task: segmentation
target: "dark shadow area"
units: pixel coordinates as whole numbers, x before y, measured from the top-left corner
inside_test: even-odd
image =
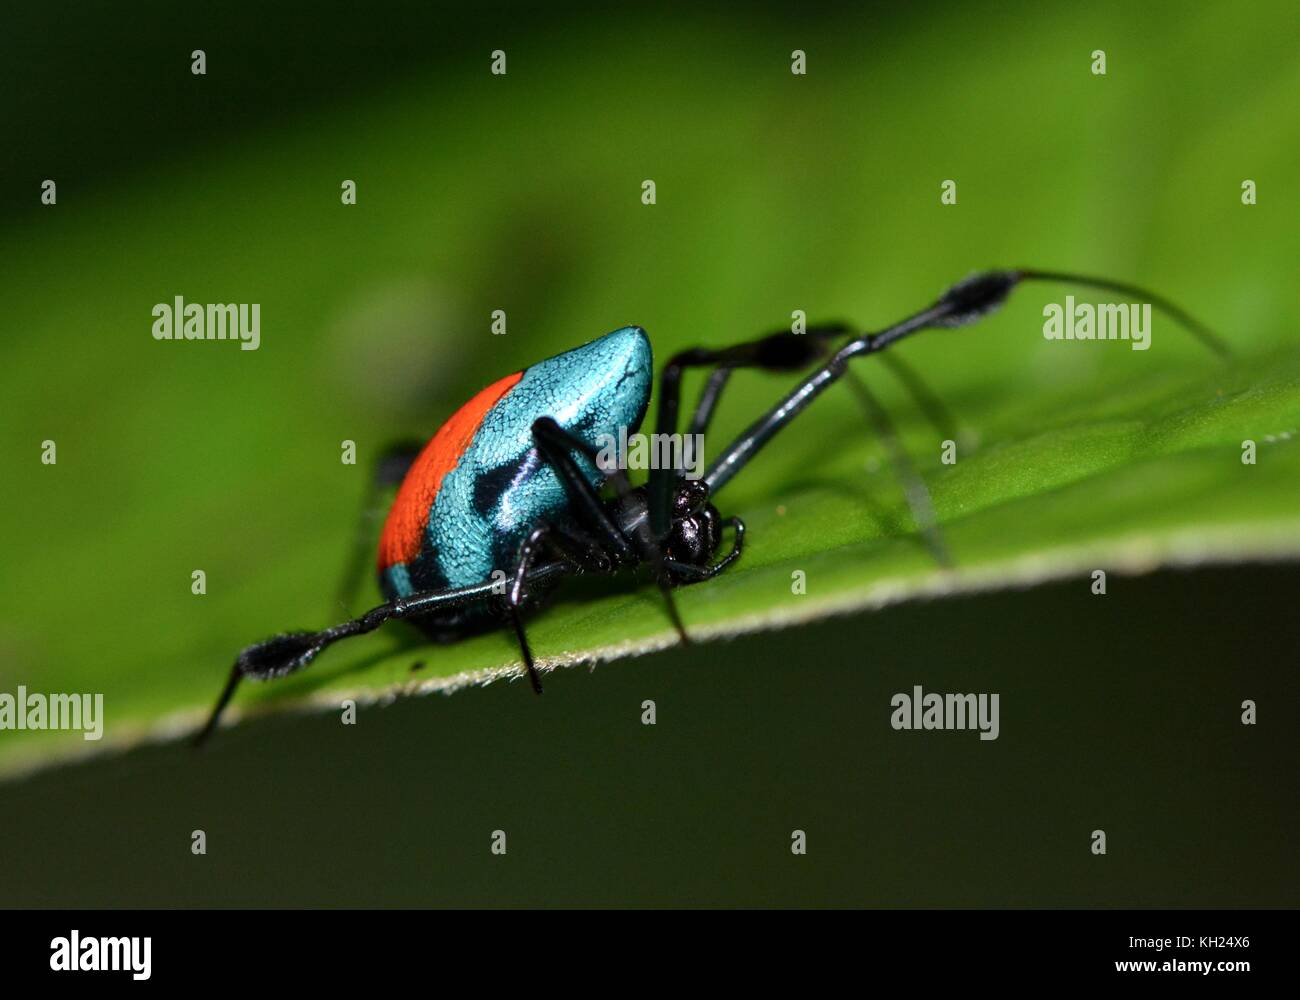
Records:
[[[1110,579],[1107,596],[1092,596],[1087,581],[885,611],[736,641],[725,653],[712,644],[551,676],[540,700],[518,683],[400,702],[344,727],[336,714],[269,720],[226,734],[200,756],[181,746],[158,748],[0,786],[0,906],[837,905],[882,906],[1294,906],[1300,899],[1295,776],[1300,683],[1293,665],[1300,629],[1294,610],[1300,568],[1267,566]],[[926,691],[999,693],[1001,737],[982,743],[974,732],[899,732],[890,727],[890,698],[918,684]],[[808,855],[791,855],[791,831],[807,833]],[[191,854],[191,831],[207,832],[207,856]],[[1243,699],[1258,705],[1258,725],[1241,725]],[[507,855],[489,852],[493,830],[507,832]],[[656,702],[657,725],[641,725],[642,701]],[[1108,853],[1092,855],[1091,834],[1106,830]]]

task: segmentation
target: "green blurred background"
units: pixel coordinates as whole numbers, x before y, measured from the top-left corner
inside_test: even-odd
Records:
[[[1027,264],[1119,275],[1185,300],[1250,356],[1294,344],[1300,210],[1290,193],[1300,133],[1294,5],[919,5],[842,13],[771,5],[633,7],[373,4],[357,11],[234,3],[190,14],[155,4],[13,6],[3,13],[0,234],[5,462],[0,691],[31,678],[159,715],[218,685],[233,648],[268,631],[325,617],[362,491],[360,471],[386,440],[422,435],[479,385],[629,321],[649,329],[660,359],[677,347],[742,339],[786,322],[792,308],[876,326],[907,313],[976,267]],[[1241,569],[1128,580],[1099,602],[1080,584],[915,607],[554,675],[540,704],[512,684],[369,710],[348,730],[333,716],[264,720],[230,734],[201,758],[164,746],[0,785],[0,904],[642,903],[1292,905],[1297,903],[1293,569]],[[999,332],[910,344],[908,358],[985,433],[1017,426],[1055,394],[1073,400],[1128,376],[1129,351],[1060,355],[1040,339],[1037,304],[1009,306]],[[910,685],[1003,693],[1003,738],[892,733],[883,706]],[[182,293],[189,301],[262,303],[262,349],[153,342],[150,306]],[[796,442],[728,494],[740,506],[767,497],[853,422],[853,400],[828,398]],[[770,380],[740,378],[723,430],[774,395]],[[1163,369],[1196,371],[1205,358],[1173,338],[1159,346]],[[1256,730],[1236,723],[1243,697],[1268,701]],[[509,658],[509,640],[488,636],[464,655]],[[1111,855],[1093,859],[1086,838],[1098,826],[1111,834]],[[35,464],[42,439],[59,441],[59,467]],[[809,830],[810,856],[790,857],[789,830]],[[507,829],[510,856],[491,858],[487,836]],[[196,603],[187,579],[205,567],[210,595]],[[38,205],[43,178],[58,179],[58,206]],[[358,467],[338,463],[341,439],[359,442]],[[208,857],[188,853],[193,828],[208,830]],[[358,181],[358,206],[339,205],[341,179]],[[1241,179],[1258,182],[1260,205],[1240,205]],[[638,723],[645,697],[661,706],[656,728]],[[958,206],[938,204],[944,178],[958,180]],[[493,309],[507,310],[510,334],[488,334]],[[508,75],[488,74],[491,50],[507,51]],[[808,52],[808,76],[789,74],[792,49]],[[191,49],[207,51],[207,76],[189,74]],[[1107,76],[1088,72],[1095,48],[1107,51]],[[658,205],[640,204],[644,178],[657,181]],[[433,657],[408,640],[397,658]]]

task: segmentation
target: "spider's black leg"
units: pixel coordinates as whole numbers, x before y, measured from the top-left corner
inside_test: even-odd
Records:
[[[702,390],[688,428],[688,433],[692,435],[702,435],[707,431],[720,396],[735,368],[722,366],[715,368],[710,374]]]
[[[912,367],[904,362],[896,353],[880,354],[880,361],[894,376],[917,405],[923,415],[943,440],[959,440],[960,435],[959,424],[953,414],[938,396]]]
[[[629,562],[637,559],[649,563],[664,600],[670,619],[682,642],[690,642],[665,575],[661,547],[651,535],[644,519],[636,527],[635,547],[611,520],[596,492],[578,469],[571,453],[576,451],[589,459],[614,485],[620,497],[624,497],[632,490],[626,476],[620,469],[601,469],[598,450],[590,444],[563,428],[551,418],[542,418],[534,423],[532,430],[540,452],[556,470],[580,516],[610,548],[617,562]]]
[[[942,567],[952,567],[952,560],[938,524],[929,490],[910,459],[886,411],[856,372],[850,370],[846,373],[848,383],[859,399],[878,436],[888,451],[918,529],[935,559]]]
[[[757,367],[772,372],[795,371],[828,354],[834,340],[854,331],[848,323],[838,322],[809,327],[801,335],[789,330],[781,330],[758,339],[713,352],[688,350],[670,360],[669,365],[682,358],[686,367],[695,367],[691,360],[708,355],[726,360],[703,363],[717,365],[708,377],[699,397],[688,428],[689,434],[702,434],[707,431],[720,396],[734,370],[741,367]],[[680,392],[680,377],[678,373],[672,381]]]
[[[601,469],[598,460],[599,452],[595,447],[563,428],[552,418],[544,417],[533,423],[532,432],[540,454],[555,469],[580,520],[587,525],[606,546],[617,561],[630,562],[638,556],[632,545],[610,518],[598,494],[579,469],[571,453],[576,451],[591,461],[606,478],[612,482],[620,496],[624,496],[632,489],[622,470]]]
[[[853,332],[853,328],[844,321],[810,326],[803,334],[782,330],[751,341],[719,349],[692,349],[678,353],[666,364],[660,383],[660,404],[656,433],[665,435],[675,433],[680,405],[681,380],[686,368],[713,366],[700,395],[688,427],[689,435],[704,435],[711,422],[719,399],[735,368],[758,368],[771,372],[798,371],[829,354],[833,341]],[[919,377],[900,361],[891,366],[906,391],[914,397],[923,413],[945,438],[955,435],[953,418]],[[670,526],[673,488],[681,478],[675,470],[655,470],[651,475],[649,494],[651,526],[656,538],[662,538]],[[919,523],[925,520],[922,509],[913,505]],[[906,472],[900,468],[900,476],[907,477]]]
[[[1218,338],[1172,303],[1137,286],[1080,276],[1025,270],[1008,270],[979,273],[954,285],[928,307],[883,330],[859,336],[840,348],[826,363],[800,382],[787,396],[754,423],[712,462],[702,479],[714,496],[761,448],[827,388],[843,376],[851,359],[881,351],[914,332],[929,328],[955,328],[973,323],[997,309],[1023,280],[1069,281],[1146,299],[1185,326],[1211,348],[1226,351]]]
[[[1117,293],[1127,297],[1148,301],[1152,306],[1168,315],[1220,358],[1231,357],[1231,350],[1220,337],[1172,301],[1149,290],[1133,284],[1109,279],[1068,273],[1022,268],[1015,272],[1021,280],[1073,284]]]
[[[521,544],[512,576],[511,585],[506,595],[506,607],[519,643],[522,657],[533,690],[540,695],[542,687],[520,615],[520,610],[527,597],[527,584],[539,558],[548,554],[560,563],[578,572],[589,571],[610,571],[612,565],[603,551],[595,547],[590,539],[582,539],[544,523],[535,526]]]
[[[205,725],[195,738],[195,745],[202,744],[216,727],[222,712],[231,699],[240,680],[245,677],[264,680],[285,676],[305,668],[328,646],[342,639],[371,632],[388,621],[422,616],[433,611],[491,599],[498,582],[493,580],[471,586],[418,593],[377,606],[359,617],[322,630],[287,632],[247,647],[239,653],[230,676]],[[537,569],[529,578],[529,582],[542,582],[563,574],[568,568],[562,564],[551,564]]]
[[[943,566],[952,564],[938,526],[928,489],[910,461],[886,412],[861,381],[855,381],[854,387],[875,431],[885,444],[918,528],[935,558]],[[885,354],[882,359],[916,403],[924,415],[944,439],[956,437],[955,422],[947,408],[912,369],[893,355]],[[851,329],[845,322],[812,327],[803,335],[783,331],[744,346],[754,359],[783,355],[787,358],[800,358],[801,352],[787,348],[778,354],[771,346],[790,338],[809,336],[813,341],[799,341],[800,345],[812,348],[801,359],[825,355],[825,346],[831,339],[849,333]],[[702,434],[707,430],[720,396],[737,364],[719,366],[709,373],[687,431],[692,435]]]
[[[910,461],[886,412],[862,382],[854,377],[854,387],[874,429],[885,445],[904,490],[904,494],[919,530],[937,561],[945,567],[952,563],[938,527],[928,489]],[[753,362],[771,370],[787,370],[799,361],[824,355],[826,343],[851,331],[845,322],[812,327],[803,335],[783,331],[729,351],[734,360],[739,354],[747,354]],[[946,407],[911,368],[894,356],[885,354],[882,359],[943,438],[956,438],[955,422]],[[707,430],[720,396],[738,363],[734,362],[714,368],[706,381],[689,426],[690,435],[702,434]],[[793,338],[812,337],[811,341]]]
[[[669,359],[662,372],[658,389],[659,405],[655,428],[656,435],[676,434],[679,417],[682,377],[688,368],[710,367],[715,369],[704,387],[690,424],[690,433],[702,433],[706,430],[731,371],[736,368],[759,368],[774,372],[799,370],[828,353],[831,341],[849,332],[847,324],[838,323],[810,328],[803,334],[783,330],[758,339],[719,349],[694,348],[680,352]],[[648,487],[650,530],[656,540],[662,541],[671,527],[671,511],[675,488],[680,478],[679,469],[657,468],[651,471]]]
[[[378,501],[384,493],[401,483],[410,467],[424,446],[423,442],[405,441],[388,446],[381,454],[375,465],[363,502],[357,528],[345,570],[336,593],[336,601],[345,613],[351,613],[361,582],[373,566],[375,522],[384,513]]]
[[[989,272],[955,285],[929,307],[882,331],[857,337],[839,349],[827,362],[804,379],[779,403],[756,421],[712,462],[704,477],[711,494],[715,494],[780,430],[786,426],[818,396],[842,377],[851,359],[884,349],[907,335],[929,327],[958,326],[973,322],[999,307],[1021,278],[1017,272]]]
[[[896,355],[886,354],[881,356],[881,360],[917,404],[922,413],[943,439],[957,439],[957,422],[949,410],[915,370]],[[722,365],[711,371],[702,390],[687,431],[693,435],[706,433],[720,396],[737,365]],[[784,331],[770,336],[776,338],[807,336],[813,337],[812,350],[807,356],[808,361],[824,357],[829,353],[828,344],[829,339],[853,333],[853,329],[848,323],[832,323],[809,328],[803,336]],[[767,370],[792,370],[792,365]]]

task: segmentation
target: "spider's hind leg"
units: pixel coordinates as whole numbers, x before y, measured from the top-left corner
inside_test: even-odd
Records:
[[[560,529],[543,522],[532,529],[520,546],[505,598],[506,611],[517,638],[526,672],[533,690],[540,695],[543,689],[521,617],[521,610],[529,598],[529,582],[542,557],[548,557],[573,572],[610,572],[613,564],[608,555],[589,538],[567,529]]]
[[[204,726],[197,735],[195,744],[202,744],[217,726],[221,715],[242,679],[269,680],[297,672],[308,667],[325,648],[341,640],[371,632],[391,620],[411,619],[490,599],[496,581],[486,581],[469,587],[451,588],[416,593],[378,605],[359,617],[316,631],[288,631],[246,647],[238,654],[227,681]]]

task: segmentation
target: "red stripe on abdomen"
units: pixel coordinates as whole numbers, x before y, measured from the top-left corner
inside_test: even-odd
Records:
[[[395,564],[412,562],[420,551],[429,514],[445,476],[454,469],[473,440],[486,415],[522,377],[523,373],[518,371],[484,388],[451,416],[434,435],[410,467],[388,514],[379,545],[379,567],[381,571]]]

